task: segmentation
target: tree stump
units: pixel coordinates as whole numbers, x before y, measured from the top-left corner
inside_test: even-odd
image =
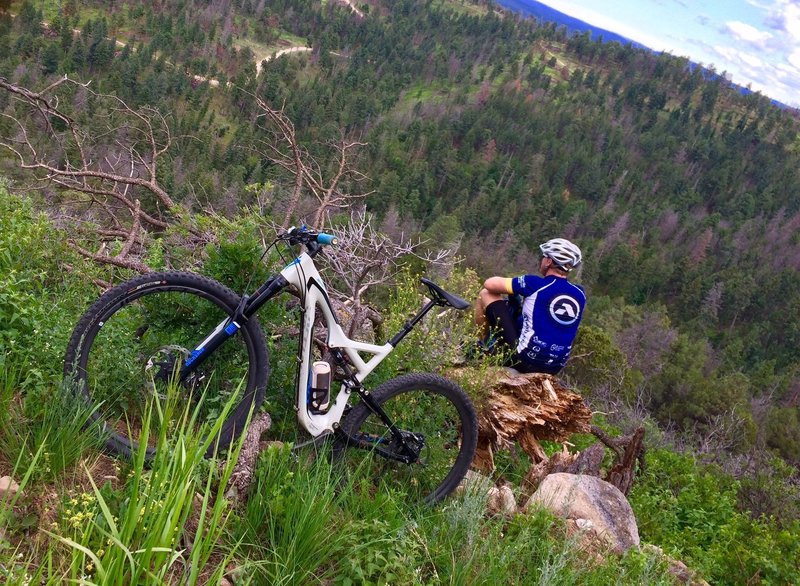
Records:
[[[640,471],[644,469],[644,428],[639,428],[630,435],[613,438],[591,423],[591,412],[580,395],[567,388],[558,378],[547,374],[513,374],[503,368],[478,369],[462,367],[447,374],[472,391],[478,411],[479,437],[473,468],[489,476],[494,470],[494,454],[503,449],[512,449],[516,442],[531,457],[532,465],[521,485],[522,496],[529,497],[549,474],[566,473],[599,477],[615,486],[625,495],[629,493],[635,478],[637,462]],[[566,448],[548,458],[539,442],[543,440],[558,442],[566,442],[575,433],[592,433],[601,441],[580,452],[571,454]],[[615,453],[614,463],[604,476],[601,467],[606,452],[605,445]]]
[[[468,388],[478,385],[482,387],[485,396],[478,398],[479,440],[473,467],[486,473],[494,471],[494,455],[498,450],[511,448],[517,442],[529,456],[535,465],[548,459],[539,442],[543,440],[564,442],[574,433],[588,433],[590,429],[591,412],[579,394],[573,392],[554,376],[540,373],[511,375],[506,368],[493,368],[485,371],[465,368],[449,374]]]

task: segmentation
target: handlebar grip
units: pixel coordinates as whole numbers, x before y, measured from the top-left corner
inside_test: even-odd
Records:
[[[316,236],[316,241],[321,244],[326,245],[335,245],[338,243],[337,239],[334,235],[325,233],[321,233]]]

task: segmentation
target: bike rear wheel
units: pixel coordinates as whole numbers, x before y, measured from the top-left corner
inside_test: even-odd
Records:
[[[155,455],[158,430],[152,422],[145,440],[145,407],[149,400],[170,398],[177,402],[170,411],[173,419],[161,421],[168,434],[203,429],[203,425],[218,418],[226,404],[233,404],[216,439],[208,449],[208,455],[224,448],[243,431],[251,406],[258,407],[263,401],[268,375],[268,353],[263,333],[256,319],[249,319],[236,334],[210,355],[186,380],[179,383],[177,373],[192,350],[219,324],[234,314],[241,297],[216,281],[192,273],[165,272],[143,275],[108,290],[86,312],[74,330],[65,355],[65,378],[96,410],[92,418],[101,420],[107,436],[106,446],[110,451],[129,457],[138,450],[139,443],[146,440],[148,460]]]
[[[401,455],[403,450],[386,425],[363,401],[356,405],[342,422],[342,430],[359,442],[361,449],[352,447],[345,450],[341,441],[335,447],[335,455],[343,457],[356,479],[364,477],[375,486],[401,490],[409,494],[413,499],[431,504],[441,501],[457,487],[466,474],[474,457],[478,436],[478,426],[474,407],[465,392],[453,382],[437,375],[422,373],[413,373],[400,376],[381,385],[372,393],[372,397],[381,407],[419,456],[412,463],[407,464],[364,448],[370,446]]]

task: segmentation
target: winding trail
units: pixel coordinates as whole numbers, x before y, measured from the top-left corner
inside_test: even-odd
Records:
[[[261,64],[265,61],[269,61],[273,59],[281,56],[285,54],[301,52],[308,52],[312,51],[312,48],[303,46],[294,46],[274,52],[267,56],[256,61],[257,75],[260,75],[262,66]]]

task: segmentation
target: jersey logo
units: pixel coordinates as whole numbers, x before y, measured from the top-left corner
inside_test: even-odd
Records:
[[[580,306],[576,300],[572,297],[567,295],[562,295],[553,299],[550,305],[549,310],[551,317],[560,324],[565,325],[570,325],[574,323],[578,320],[580,313]]]

